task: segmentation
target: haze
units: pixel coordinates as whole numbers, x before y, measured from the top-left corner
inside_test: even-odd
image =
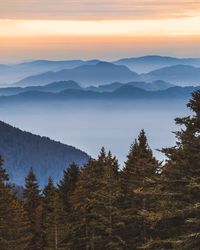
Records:
[[[11,105],[0,107],[0,115],[2,120],[10,124],[30,132],[51,138],[76,147],[86,152],[93,157],[97,156],[101,147],[105,146],[107,150],[111,150],[117,157],[121,165],[125,161],[128,150],[142,128],[147,132],[150,145],[154,151],[159,160],[164,160],[164,155],[155,149],[161,149],[162,147],[173,146],[175,142],[175,137],[172,131],[177,131],[178,127],[175,125],[174,118],[178,116],[182,117],[189,114],[184,101],[150,102],[141,100],[134,102],[101,102],[96,101],[91,103],[91,102],[78,101],[72,102],[52,104],[37,103],[24,105]]]

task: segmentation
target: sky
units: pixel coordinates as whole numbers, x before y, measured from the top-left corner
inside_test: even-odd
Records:
[[[107,0],[12,0],[0,0],[0,62],[10,62],[37,59],[70,59],[81,58],[83,59],[96,58],[111,60],[123,57],[138,56],[148,54],[172,55],[182,57],[195,57],[200,56],[200,0]]]

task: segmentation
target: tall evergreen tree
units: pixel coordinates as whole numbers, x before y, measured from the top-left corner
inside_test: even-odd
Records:
[[[12,201],[9,188],[6,187],[6,185],[9,179],[9,177],[4,167],[3,166],[3,160],[0,155],[0,245],[3,250],[6,250],[6,248],[9,248],[10,242],[13,239],[11,238],[10,237],[10,224],[11,218],[10,209],[10,205]]]
[[[58,190],[57,194],[58,196],[57,198],[59,206],[58,207],[60,215],[61,220],[60,221],[60,233],[61,239],[60,237],[61,246],[66,248],[66,246],[68,243],[71,237],[70,233],[71,231],[71,227],[72,227],[74,223],[73,218],[73,211],[71,203],[71,196],[75,189],[78,178],[80,171],[78,166],[74,163],[73,163],[69,165],[69,166],[64,172],[63,178],[62,179],[58,185]]]
[[[36,209],[41,203],[41,199],[39,187],[37,180],[32,168],[31,168],[25,180],[25,187],[23,196],[25,205],[25,207],[29,215],[31,222],[34,222],[35,218],[35,213]]]
[[[43,249],[43,241],[44,233],[43,235],[42,216],[41,197],[38,183],[35,175],[32,168],[31,168],[25,180],[25,187],[23,196],[25,208],[28,214],[29,219],[31,223],[31,229],[33,237],[31,242],[27,249],[32,250],[39,250]]]
[[[121,195],[118,179],[118,165],[116,159],[109,153],[107,156],[103,147],[97,160],[91,160],[82,170],[74,193],[72,199],[73,208],[75,212],[75,219],[74,217],[75,224],[73,228],[72,236],[71,249],[124,249],[124,243],[120,236],[120,233],[123,227],[123,222],[119,206],[119,202]]]
[[[81,171],[77,184],[76,188],[72,196],[72,208],[74,212],[73,215],[73,219],[74,223],[71,229],[71,237],[69,241],[69,249],[85,249],[87,250],[92,249],[93,243],[96,239],[94,233],[98,229],[95,227],[100,226],[96,219],[97,215],[94,211],[94,209],[96,202],[95,192],[99,189],[99,185],[98,181],[100,169],[95,160],[91,160]]]
[[[181,130],[175,133],[176,135],[177,141],[175,146],[171,148],[162,149],[168,158],[162,170],[160,183],[156,189],[156,194],[159,198],[157,204],[159,208],[156,214],[152,214],[152,225],[155,231],[155,235],[153,240],[146,244],[145,249],[184,249],[188,250],[192,249],[196,250],[199,249],[200,243],[200,163],[200,90],[192,94],[192,100],[190,100],[187,106],[193,111],[193,115],[181,118],[175,118],[176,124],[181,126]]]
[[[131,249],[136,248],[140,246],[147,241],[150,236],[148,232],[150,228],[147,221],[146,216],[147,211],[153,208],[153,202],[151,194],[152,190],[152,186],[154,186],[157,178],[157,173],[160,165],[153,155],[152,151],[149,146],[147,140],[144,130],[142,130],[134,144],[131,145],[130,151],[127,157],[127,161],[125,162],[125,166],[121,174],[121,181],[124,194],[124,210],[127,216],[126,231],[125,236],[127,244],[127,249]]]
[[[166,249],[185,249],[189,250],[191,249],[195,250],[199,249],[200,243],[200,91],[193,92],[192,99],[187,105],[192,111],[194,115],[176,119],[176,124],[181,126],[181,130],[175,133],[177,140],[175,147],[163,149],[163,151],[166,155],[168,159],[162,171],[162,175],[161,182],[156,191],[161,194],[158,205],[160,210],[155,215],[155,222],[154,226],[156,231],[155,239],[153,242],[149,242],[147,249],[155,249],[155,247]]]
[[[31,238],[29,221],[26,213],[21,203],[17,200],[15,196],[12,192],[11,187],[7,183],[9,179],[8,175],[6,171],[3,167],[3,161],[0,156],[0,250],[9,250],[13,249],[20,250],[25,248],[30,242]]]
[[[64,175],[63,178],[58,185],[59,194],[64,206],[66,210],[69,210],[70,208],[70,198],[69,198],[72,192],[74,191],[75,187],[79,174],[79,167],[74,163],[73,163],[64,171]]]
[[[158,169],[159,165],[158,161],[156,159],[153,155],[152,151],[149,146],[147,140],[144,130],[142,130],[139,135],[137,140],[132,144],[128,155],[127,157],[127,161],[125,162],[125,166],[122,173],[122,178],[126,181],[123,183],[125,183],[124,187],[127,191],[142,184],[145,178],[148,177],[154,176]]]
[[[54,214],[55,210],[55,196],[56,188],[54,187],[53,180],[50,178],[49,177],[47,186],[45,187],[43,191],[44,197],[43,201],[44,207],[44,217],[45,237],[45,249],[58,249],[57,246],[58,239],[57,238],[57,226],[55,222]]]
[[[126,244],[122,237],[122,233],[125,229],[125,220],[121,205],[122,197],[122,190],[120,186],[119,177],[118,161],[112,155],[110,151],[105,157],[103,168],[103,175],[100,180],[100,189],[97,193],[97,202],[101,209],[100,211],[102,231],[102,244],[104,249],[126,249]]]
[[[15,249],[17,250],[26,249],[27,247],[30,243],[32,239],[31,226],[27,213],[24,208],[22,203],[17,200],[15,196],[12,199],[12,201],[10,211],[12,217],[11,221],[10,230],[11,228],[10,235],[11,240],[12,238],[12,243],[10,249]]]
[[[66,226],[67,222],[65,221],[66,219],[64,208],[62,201],[60,198],[58,191],[55,187],[52,179],[50,178],[49,178],[47,186],[45,187],[43,192],[44,196],[43,205],[44,203],[44,215],[45,237],[45,249],[50,250],[66,249],[65,244],[65,240],[67,236],[67,230]]]

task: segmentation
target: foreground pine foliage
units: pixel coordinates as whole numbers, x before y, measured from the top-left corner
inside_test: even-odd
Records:
[[[192,99],[187,105],[193,112],[191,116],[176,119],[176,123],[182,127],[176,134],[177,141],[175,147],[162,149],[168,160],[163,164],[159,163],[154,156],[148,144],[147,138],[143,129],[131,147],[123,169],[119,170],[117,159],[109,152],[102,148],[97,159],[92,159],[81,169],[75,164],[71,164],[64,173],[63,179],[56,185],[50,176],[46,187],[40,191],[35,174],[31,169],[25,181],[24,194],[21,199],[17,198],[9,182],[9,178],[3,166],[3,160],[0,158],[0,250],[7,250],[92,250],[99,250],[106,249],[113,250],[134,249],[157,250],[200,250],[200,90],[193,93]]]
[[[27,214],[23,203],[17,200],[16,196],[12,192],[11,186],[6,183],[10,180],[3,166],[3,162],[0,157],[0,250],[11,250],[15,249],[17,250],[26,249],[32,237],[31,230],[31,224],[28,218],[28,214]]]

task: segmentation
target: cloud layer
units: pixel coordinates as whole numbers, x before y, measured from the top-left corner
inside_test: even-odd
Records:
[[[196,16],[200,15],[200,0],[127,0],[59,0],[0,0],[0,19],[56,19],[79,20],[87,20],[110,19],[140,19],[171,18],[175,18],[192,16]]]
[[[187,35],[200,35],[199,25],[200,21],[200,17],[192,17],[188,18],[170,19],[148,20],[108,20],[96,21],[60,20],[8,20],[0,19],[0,37],[22,37],[55,36],[124,36],[128,37],[137,36],[156,36]]]

